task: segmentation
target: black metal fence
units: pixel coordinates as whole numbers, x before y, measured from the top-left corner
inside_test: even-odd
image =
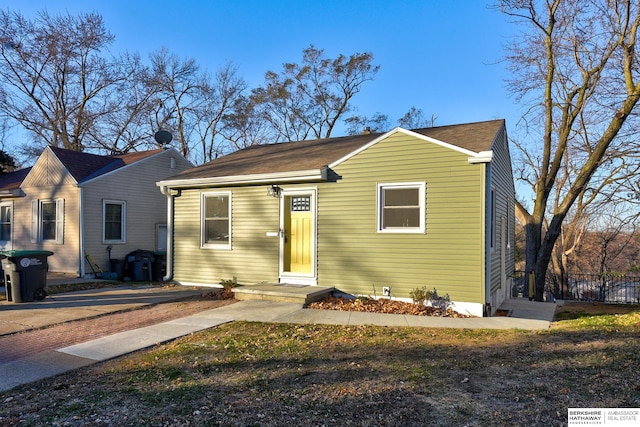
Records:
[[[599,275],[576,273],[570,273],[566,284],[563,285],[561,279],[552,274],[548,273],[545,282],[545,300],[550,301],[555,299],[622,304],[640,304],[640,276],[620,275],[607,274]],[[514,297],[522,296],[527,297],[529,286],[525,272],[517,271],[514,275],[514,284],[512,292]]]

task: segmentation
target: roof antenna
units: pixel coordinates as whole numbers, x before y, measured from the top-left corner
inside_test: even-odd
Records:
[[[166,146],[172,141],[172,135],[169,131],[163,130],[161,129],[155,133],[154,137],[157,143],[165,150],[169,147]]]

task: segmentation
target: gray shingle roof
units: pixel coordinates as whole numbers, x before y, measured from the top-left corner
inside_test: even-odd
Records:
[[[232,153],[174,176],[171,180],[182,180],[279,173],[310,170],[319,170],[365,146],[380,137],[382,133],[360,135],[252,146]],[[476,153],[489,150],[497,134],[504,125],[504,119],[491,121],[417,129],[412,131]]]

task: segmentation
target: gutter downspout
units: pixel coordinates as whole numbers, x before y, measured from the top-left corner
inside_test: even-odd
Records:
[[[483,314],[484,317],[490,316],[493,308],[491,306],[491,268],[492,255],[491,246],[491,234],[487,233],[493,233],[492,226],[492,200],[491,196],[492,184],[492,169],[493,151],[481,151],[474,156],[468,158],[468,163],[482,165],[484,170],[482,176],[482,188],[484,192],[483,203],[483,217],[484,231],[482,236],[484,249],[483,260],[484,258],[484,283],[482,288]]]
[[[493,249],[491,245],[492,236],[497,236],[497,232],[493,229],[496,225],[493,221],[496,219],[491,216],[494,209],[492,195],[493,187],[492,170],[491,163],[485,163],[485,172],[486,180],[484,184],[485,190],[485,236],[485,251],[486,255],[485,262],[485,272],[484,311],[486,312],[485,316],[489,317],[494,307],[491,307],[491,288],[492,284],[491,279],[491,270],[493,254]],[[497,242],[493,242],[494,246]]]
[[[85,243],[84,240],[85,231],[84,226],[84,194],[82,186],[78,186],[79,190],[79,242],[80,240],[79,249],[79,277],[84,278],[85,273],[84,250]]]
[[[161,186],[160,189],[161,193],[167,197],[167,239],[166,270],[166,274],[163,278],[163,281],[169,281],[173,279],[173,218],[174,214],[173,210],[174,200],[174,196],[171,191],[167,186]]]

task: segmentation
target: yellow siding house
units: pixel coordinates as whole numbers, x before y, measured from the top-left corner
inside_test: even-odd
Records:
[[[213,286],[235,277],[239,284],[278,283],[333,287],[353,295],[382,295],[382,287],[389,287],[393,298],[410,300],[410,292],[416,288],[436,289],[440,295],[449,294],[456,310],[480,316],[492,314],[509,293],[514,265],[514,186],[504,119],[484,122],[408,130],[397,128],[384,134],[372,134],[254,146],[233,153],[158,183],[169,202],[169,275],[181,284]]]

